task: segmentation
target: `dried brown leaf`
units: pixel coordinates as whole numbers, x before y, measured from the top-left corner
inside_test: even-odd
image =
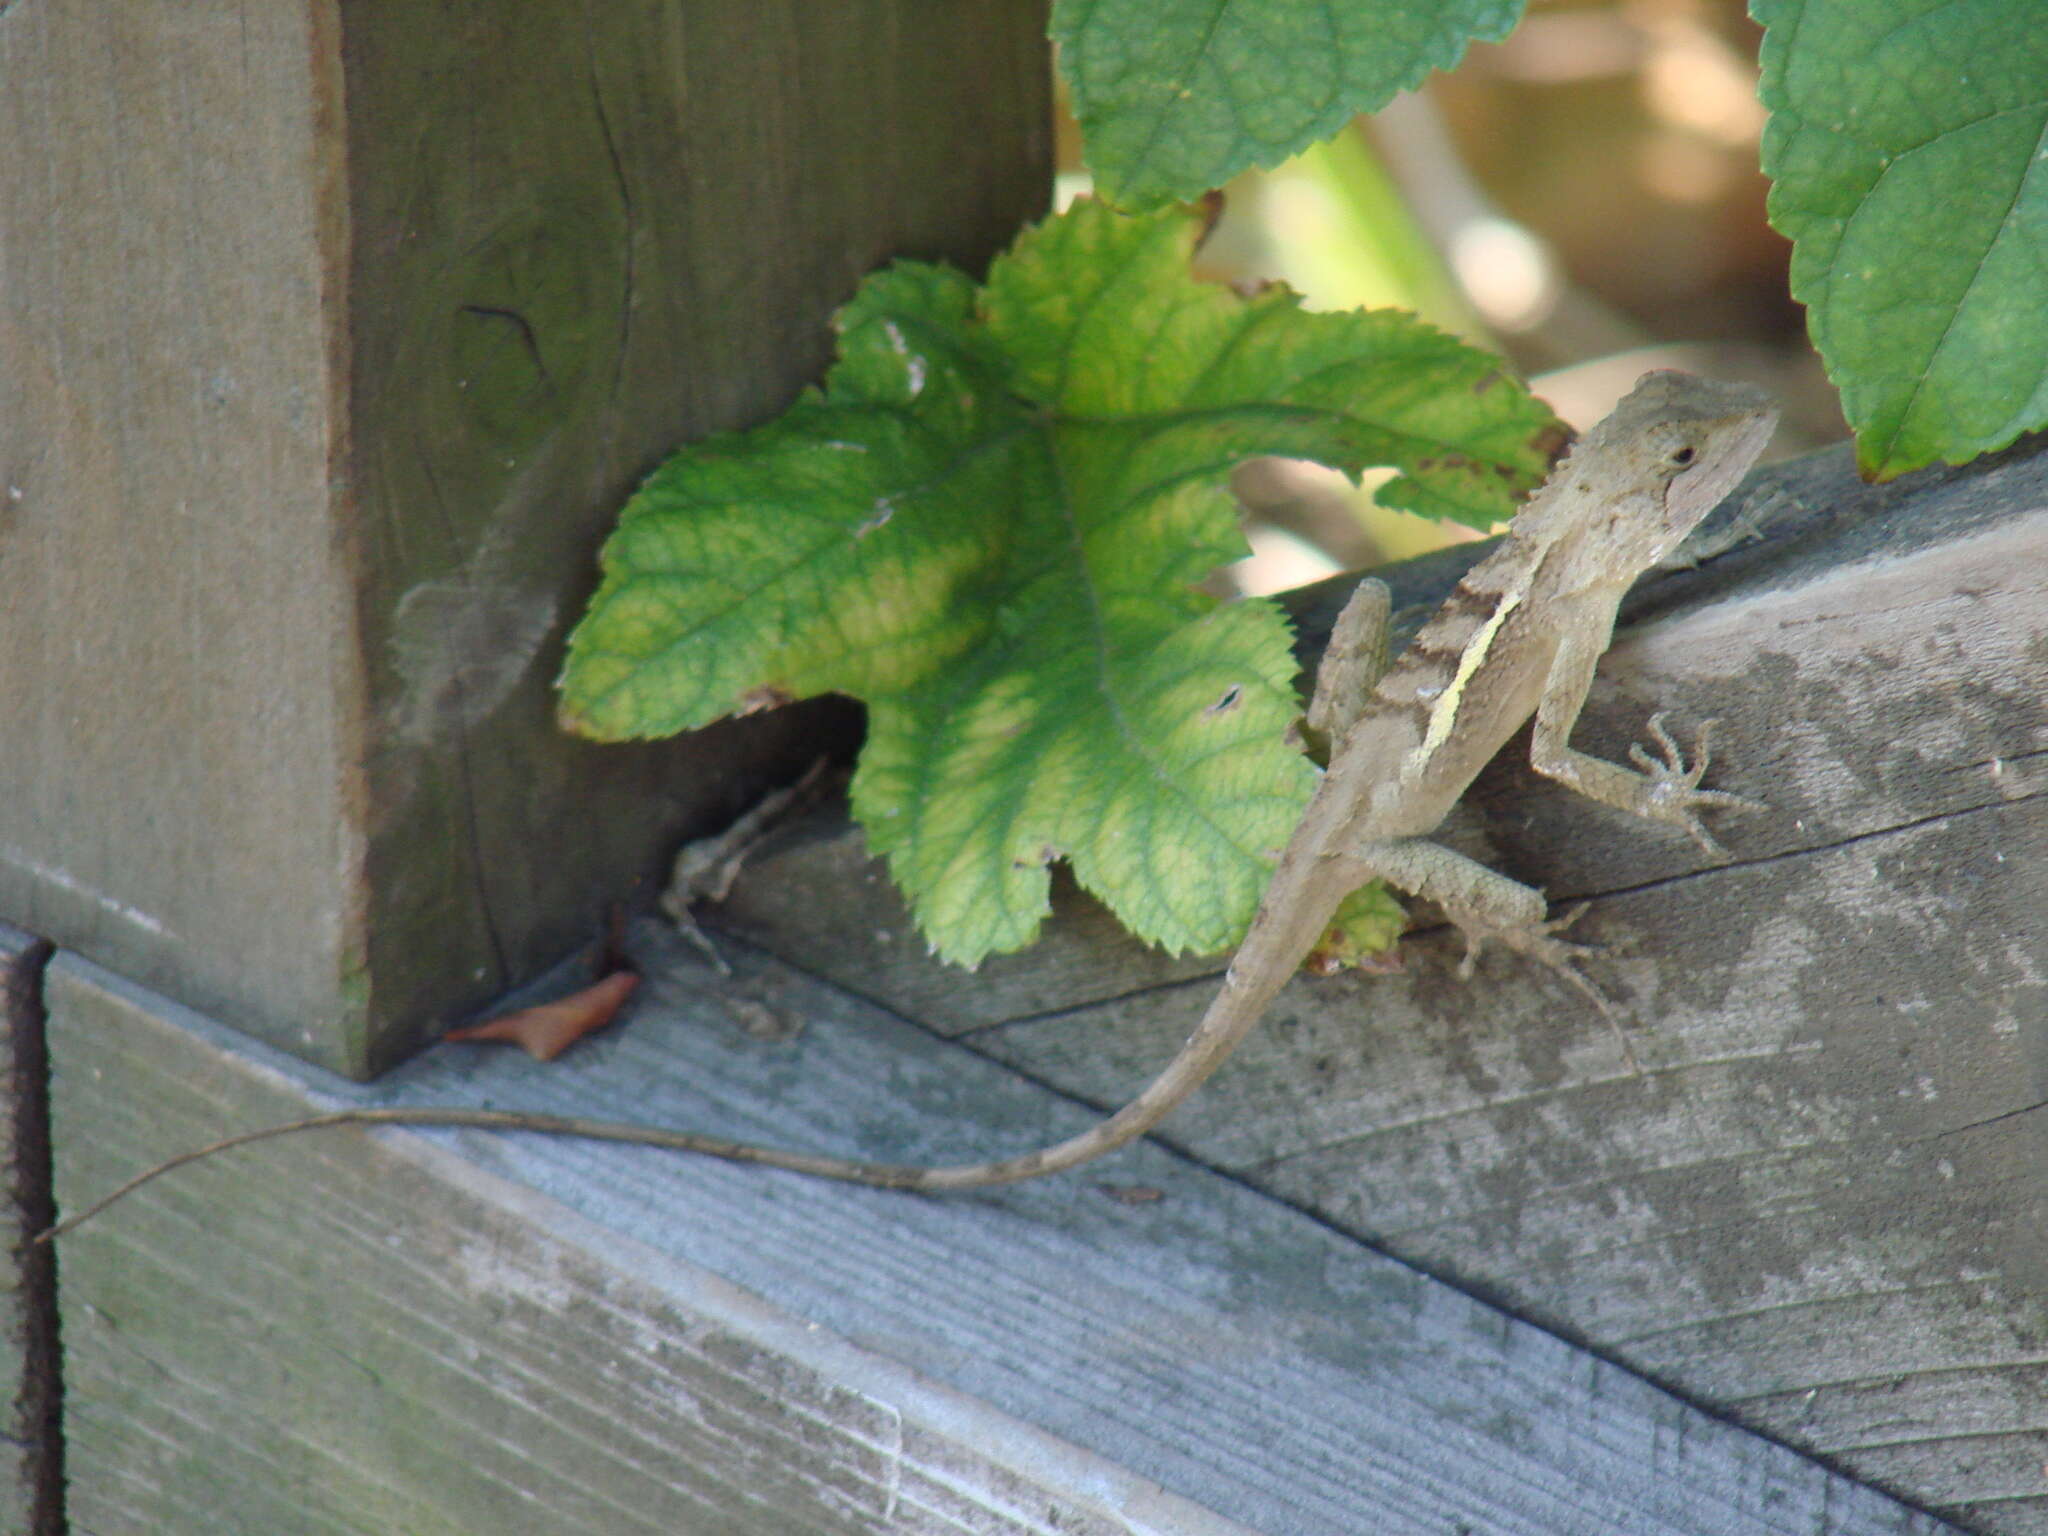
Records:
[[[586,1035],[609,1023],[639,983],[635,971],[615,970],[589,987],[553,1002],[526,1008],[474,1025],[449,1031],[444,1038],[459,1043],[504,1042],[519,1045],[538,1061],[549,1062]]]

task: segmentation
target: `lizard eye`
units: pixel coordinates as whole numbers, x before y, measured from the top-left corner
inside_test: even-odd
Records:
[[[1681,468],[1691,463],[1697,455],[1694,447],[1690,445],[1685,445],[1676,449],[1668,456],[1669,462],[1673,465]]]

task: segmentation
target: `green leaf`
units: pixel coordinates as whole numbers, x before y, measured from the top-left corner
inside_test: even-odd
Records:
[[[1253,166],[1268,167],[1335,133],[1357,113],[1376,111],[1401,90],[1417,85],[1431,69],[1455,66],[1470,39],[1498,39],[1514,28],[1524,0],[1057,0],[1051,27],[1098,188],[1112,202],[1138,210],[1196,196]]]
[[[1545,470],[1550,416],[1484,355],[1397,313],[1309,314],[1279,288],[1244,297],[1187,276],[1199,220],[1186,209],[1133,220],[1087,202],[1023,235],[979,291],[957,271],[905,263],[871,276],[839,318],[839,354],[826,382],[773,424],[684,449],[634,495],[603,554],[604,582],[570,643],[562,712],[571,727],[604,740],[669,734],[749,709],[832,690],[867,701],[870,733],[852,788],[853,807],[938,953],[966,963],[1029,943],[1047,906],[1048,860],[1060,856],[1135,932],[1172,950],[1219,951],[1238,938],[1312,786],[1314,771],[1284,740],[1297,711],[1286,623],[1265,601],[1220,605],[1194,585],[1244,549],[1224,480],[1244,456],[1278,451],[1347,469],[1395,465],[1392,500],[1481,523],[1497,520]]]
[[[1304,966],[1314,974],[1329,974],[1348,968],[1389,968],[1390,953],[1405,929],[1408,914],[1382,883],[1376,881],[1346,896]]]
[[[1753,0],[1752,13],[1765,27],[1762,96],[1772,115],[1763,146],[1773,224],[1795,242],[1791,291],[1809,307],[1809,327],[1858,437],[1859,465],[1869,479],[1888,478],[1939,459],[1958,464],[2048,422],[2048,17],[2048,0],[1888,0],[1882,5]]]

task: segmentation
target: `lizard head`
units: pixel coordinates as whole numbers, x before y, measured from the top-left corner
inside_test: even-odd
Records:
[[[1602,438],[1601,451],[1622,464],[1627,505],[1610,531],[1635,570],[1647,569],[1668,555],[1744,476],[1766,444],[1779,416],[1775,405],[1766,393],[1748,385],[1721,383],[1669,370],[1647,373],[1582,446],[1581,452]]]
[[[1605,419],[1588,431],[1514,521],[1510,537],[1539,552],[1549,591],[1558,595],[1603,589],[1622,590],[1670,553],[1743,477],[1763,448],[1777,420],[1777,409],[1764,392],[1745,385],[1719,383],[1672,371],[1647,373]]]

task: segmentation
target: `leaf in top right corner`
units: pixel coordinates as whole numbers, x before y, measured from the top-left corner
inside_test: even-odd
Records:
[[[1752,0],[1752,15],[1766,28],[1761,95],[1771,115],[1763,152],[1773,225],[1793,240],[1792,293],[1808,306],[1810,330],[1857,436],[1859,469],[1878,481],[1939,460],[1958,464],[2048,423],[2048,0]]]

